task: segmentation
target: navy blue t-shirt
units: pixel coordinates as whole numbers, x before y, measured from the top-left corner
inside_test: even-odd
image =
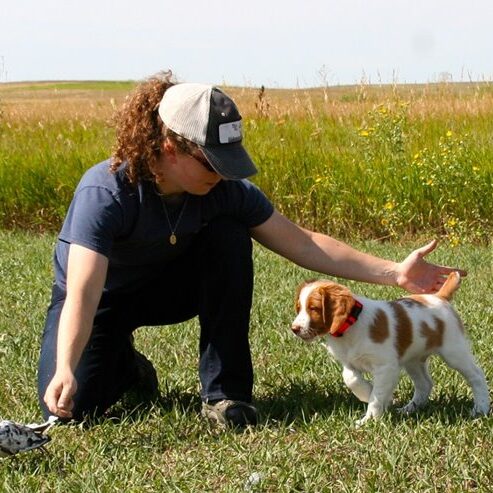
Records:
[[[86,247],[107,257],[109,262],[105,291],[130,289],[154,274],[156,266],[169,262],[188,247],[196,234],[213,219],[219,216],[228,216],[236,218],[250,228],[260,225],[273,214],[273,206],[260,189],[247,180],[231,181],[221,181],[207,194],[203,196],[184,194],[178,203],[163,203],[163,198],[157,194],[153,183],[145,181],[136,186],[130,185],[125,175],[125,166],[120,167],[116,174],[109,171],[110,159],[89,168],[82,178],[75,192],[56,245],[54,262],[56,283],[64,289],[66,284],[66,273],[69,245],[73,243]],[[169,222],[174,227],[181,213],[175,232],[177,243],[173,246],[169,240],[171,232]],[[168,213],[169,223],[166,215],[165,208]]]

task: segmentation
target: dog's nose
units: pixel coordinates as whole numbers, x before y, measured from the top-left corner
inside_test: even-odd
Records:
[[[298,335],[301,330],[301,326],[296,324],[293,324],[291,328],[292,332],[297,335]]]

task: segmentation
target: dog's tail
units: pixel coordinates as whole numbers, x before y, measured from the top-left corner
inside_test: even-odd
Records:
[[[447,279],[440,289],[436,294],[438,296],[446,300],[451,300],[455,292],[458,288],[460,284],[461,280],[460,274],[456,270],[455,272],[450,273]]]

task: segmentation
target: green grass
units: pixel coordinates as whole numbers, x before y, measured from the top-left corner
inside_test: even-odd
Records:
[[[493,230],[493,152],[493,94],[490,84],[428,85],[430,86],[321,88],[307,91],[266,90],[261,97],[252,90],[231,89],[245,118],[245,144],[261,171],[254,179],[282,212],[303,225],[349,239],[387,238],[393,240],[422,233],[444,238],[453,246],[463,242],[490,243]],[[108,118],[132,87],[132,82],[54,83],[0,87],[0,227],[58,230],[72,196],[72,191],[84,170],[110,156],[114,134]]]
[[[255,398],[262,417],[260,426],[242,433],[218,430],[201,420],[197,367],[198,326],[195,320],[172,327],[147,327],[136,331],[136,346],[155,363],[163,392],[163,402],[132,413],[119,404],[113,410],[113,419],[103,420],[87,430],[78,425],[53,428],[47,456],[35,451],[0,461],[0,490],[6,492],[172,492],[247,491],[248,478],[256,472],[261,478],[249,491],[276,492],[489,492],[493,483],[492,443],[493,417],[470,420],[471,393],[461,377],[436,359],[431,364],[435,385],[430,404],[416,416],[404,417],[392,410],[380,421],[356,430],[353,422],[364,414],[364,406],[351,396],[342,381],[339,367],[318,344],[306,345],[290,335],[289,327],[293,316],[293,293],[299,281],[314,275],[260,248],[255,248],[256,281],[252,318],[251,341],[256,375]],[[25,422],[40,421],[35,384],[38,351],[51,282],[51,259],[54,236],[49,234],[39,236],[20,232],[0,232],[0,417]],[[443,245],[430,258],[435,262],[457,265],[470,271],[455,299],[455,303],[467,327],[475,353],[489,380],[493,381],[491,357],[493,316],[493,251],[488,247],[459,245],[453,250]],[[401,260],[416,244],[395,245],[366,242],[357,245],[368,252]],[[354,290],[369,297],[390,298],[403,294],[398,290],[352,282],[344,282]],[[404,376],[395,394],[399,404],[412,396],[411,382]]]
[[[84,171],[92,165],[107,158],[113,137],[113,131],[102,122],[95,120],[87,121],[73,119],[65,120],[48,121],[32,127],[24,122],[11,125],[8,131],[0,132],[0,183],[2,183],[0,214],[0,222],[3,226],[51,229],[57,228],[65,214],[76,186]]]
[[[493,186],[492,147],[483,131],[491,125],[480,128],[478,120],[459,123],[452,119],[426,120],[410,119],[407,105],[386,105],[379,105],[359,121],[346,120],[342,123],[326,118],[278,123],[268,120],[258,122],[253,120],[247,128],[247,144],[253,151],[261,170],[255,180],[269,195],[281,211],[299,223],[343,237],[388,238],[395,239],[425,231],[445,237],[454,245],[465,239],[488,242],[493,224]]]

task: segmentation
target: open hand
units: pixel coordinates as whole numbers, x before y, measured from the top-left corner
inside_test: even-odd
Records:
[[[425,261],[424,257],[435,249],[437,245],[437,240],[433,240],[428,244],[411,252],[405,260],[398,264],[397,271],[397,284],[409,292],[418,294],[429,293],[433,293],[439,290],[451,272],[456,271],[463,277],[467,275],[466,271],[457,268],[453,268],[432,264]]]

